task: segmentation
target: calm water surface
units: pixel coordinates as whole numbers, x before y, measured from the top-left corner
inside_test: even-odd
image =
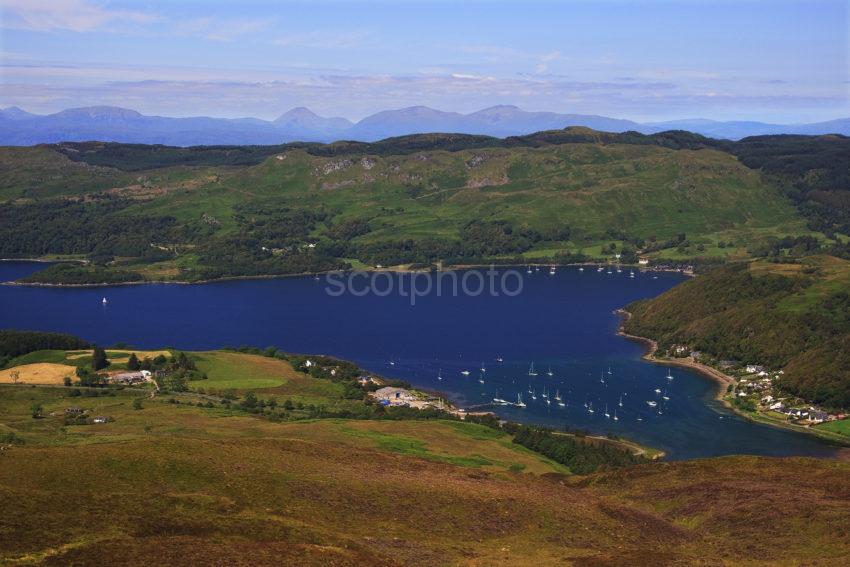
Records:
[[[523,292],[514,297],[429,295],[417,298],[416,306],[400,294],[330,297],[325,282],[307,278],[232,281],[197,285],[162,284],[92,288],[45,288],[0,285],[0,327],[68,332],[104,345],[123,342],[142,348],[170,346],[191,351],[241,345],[275,346],[286,351],[330,354],[356,361],[364,367],[430,389],[441,390],[462,406],[489,404],[495,396],[514,402],[520,393],[528,407],[494,407],[499,415],[515,421],[585,428],[598,433],[613,432],[664,450],[674,459],[736,454],[829,456],[834,448],[810,436],[754,424],[734,415],[712,399],[715,386],[710,380],[684,369],[672,369],[673,380],[667,378],[668,368],[641,361],[642,346],[615,335],[618,322],[613,310],[639,298],[655,296],[683,280],[683,275],[660,273],[597,273],[595,269],[561,268],[554,277],[544,270],[524,276]],[[0,282],[18,278],[44,267],[22,262],[0,262]],[[538,376],[528,376],[532,361]],[[410,276],[392,275],[395,283]],[[557,393],[564,400],[562,408],[554,398]]]

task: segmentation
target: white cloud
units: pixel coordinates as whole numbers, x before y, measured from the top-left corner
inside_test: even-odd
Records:
[[[3,28],[32,30],[37,31],[69,30],[79,32],[95,31],[110,23],[119,22],[140,24],[152,22],[158,19],[156,15],[136,11],[116,10],[110,9],[104,4],[96,4],[82,0],[2,0],[0,24]]]
[[[325,31],[313,31],[302,33],[293,34],[277,37],[271,41],[272,45],[287,47],[298,47],[316,49],[334,49],[360,47],[363,45],[369,34],[362,31],[339,32]]]
[[[269,27],[275,22],[275,18],[255,19],[225,19],[208,16],[192,19],[178,25],[175,30],[177,34],[199,36],[213,41],[230,42],[240,37],[261,31]]]

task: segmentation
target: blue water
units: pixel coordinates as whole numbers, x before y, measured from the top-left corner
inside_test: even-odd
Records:
[[[495,407],[497,414],[516,421],[585,428],[598,433],[612,432],[664,450],[674,459],[736,454],[830,456],[834,448],[812,437],[748,422],[713,401],[714,383],[692,371],[672,369],[673,381],[666,379],[668,368],[641,361],[643,347],[616,335],[618,320],[613,310],[639,298],[655,296],[683,280],[683,276],[666,273],[597,273],[595,269],[561,268],[553,277],[544,270],[528,275],[523,269],[523,291],[515,296],[450,296],[450,286],[418,298],[415,305],[396,291],[384,296],[327,295],[327,282],[306,278],[231,281],[194,285],[163,284],[90,288],[47,288],[0,285],[0,327],[68,332],[104,345],[122,342],[141,348],[172,347],[195,350],[244,345],[276,347],[293,352],[330,354],[349,359],[377,373],[405,379],[420,387],[443,391],[459,404],[470,407],[491,402],[495,395],[514,402],[519,392],[529,407]],[[17,262],[0,262],[0,281],[21,277],[44,266]],[[383,275],[379,285],[384,290],[390,277],[396,289],[403,278],[409,288],[409,276]],[[553,398],[557,390],[567,405],[561,408]],[[544,404],[543,390],[550,392],[551,405]],[[527,375],[533,360],[538,376]],[[529,389],[534,389],[538,400],[532,400]],[[592,403],[594,414],[584,406]]]

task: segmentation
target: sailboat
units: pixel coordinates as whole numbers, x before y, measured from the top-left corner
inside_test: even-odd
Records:
[[[564,401],[559,401],[557,402],[560,407],[565,407],[565,405],[566,405]]]
[[[527,391],[530,395],[531,394],[533,393],[533,389],[530,383],[529,386],[529,387]]]
[[[537,374],[534,369],[534,363],[532,360],[528,374],[530,376],[537,376]]]
[[[588,412],[592,414],[594,413],[594,408],[593,410],[592,402],[590,402],[588,408]]]
[[[559,390],[556,390],[556,394],[554,399],[558,401],[561,401],[561,397],[559,393]]]
[[[467,376],[470,374],[470,371],[466,370],[464,370],[460,372],[462,375]]]
[[[651,407],[655,407],[657,406],[657,402],[653,401],[647,401],[646,403]]]
[[[608,367],[607,373],[608,375],[612,375],[612,372],[610,367]]]
[[[482,362],[480,368],[481,372],[486,372],[486,368],[484,364],[484,362]]]
[[[663,400],[668,401],[670,400],[670,398],[666,393],[666,388],[662,396]]]
[[[636,277],[635,276],[634,271],[630,271],[629,277],[632,278]]]
[[[584,271],[584,267],[579,267],[578,271],[582,272]]]
[[[522,398],[521,393],[517,393],[517,401],[515,404],[515,406],[523,408],[527,405],[523,402]]]
[[[545,386],[542,395],[542,396],[544,399],[548,399],[548,391],[546,387]]]
[[[620,267],[618,265],[617,270],[616,268],[617,273],[621,273],[622,271]]]
[[[437,377],[438,381],[441,381],[442,379],[441,372],[441,368],[440,370],[439,368]]]
[[[537,396],[535,391],[532,388],[531,396],[533,400],[537,400]]]
[[[619,401],[618,403],[619,407],[623,407],[622,395],[621,397],[620,395]]]
[[[551,275],[555,275],[556,271],[556,269],[554,265],[550,267],[549,274]]]
[[[668,368],[668,373],[666,377],[668,381],[671,381],[675,379]]]
[[[483,372],[482,372],[479,377],[478,382],[482,384],[484,383],[484,376]]]
[[[553,372],[550,365],[546,374],[551,377],[553,376]]]
[[[603,271],[605,269],[601,266],[600,265],[597,269],[598,274],[599,273]]]
[[[532,270],[530,264],[527,268],[527,274],[531,274],[532,272]]]
[[[104,297],[102,299],[102,304],[105,305],[108,303],[107,299],[108,298]]]
[[[605,407],[605,411],[604,415],[606,418],[610,418],[611,416],[608,410],[608,407],[606,402]]]
[[[662,390],[659,388],[657,388],[654,390],[656,394],[658,394],[662,393]]]
[[[604,376],[604,372],[603,372],[600,377],[600,383],[604,384],[605,383]]]
[[[493,397],[493,402],[497,404],[504,405],[508,404],[509,402],[499,397],[498,390],[496,390],[496,394],[494,398]]]
[[[618,421],[619,419],[617,415],[616,411],[615,409],[614,418],[613,416],[614,421]]]
[[[497,362],[501,363],[503,362],[503,358],[501,356],[497,356],[496,359]]]

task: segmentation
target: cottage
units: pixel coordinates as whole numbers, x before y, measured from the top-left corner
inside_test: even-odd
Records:
[[[99,424],[103,423],[107,423],[110,419],[109,417],[103,416],[97,416],[93,418],[93,423]]]
[[[642,258],[639,258],[638,263],[640,266],[645,266],[649,265],[649,259],[644,257],[640,257]]]
[[[745,371],[749,374],[753,374],[761,372],[764,370],[764,367],[757,365],[748,365],[745,367]]]
[[[144,370],[146,371],[130,372],[123,372],[115,374],[110,377],[110,381],[114,383],[132,385],[141,383],[146,381],[151,375],[150,371]]]
[[[782,401],[776,402],[770,405],[769,408],[770,410],[775,411],[780,413],[784,413],[786,408]]]
[[[818,410],[814,410],[809,413],[809,421],[813,423],[821,423],[829,419],[829,415],[825,412]]]

